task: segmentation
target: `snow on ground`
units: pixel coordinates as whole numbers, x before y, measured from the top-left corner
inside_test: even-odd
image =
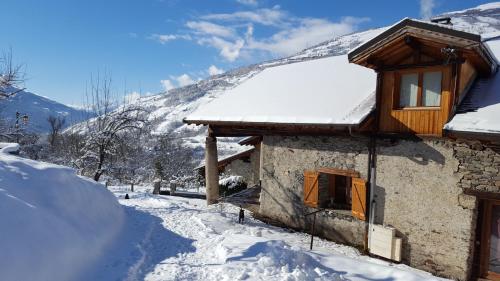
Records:
[[[85,178],[77,176],[73,169],[56,165],[25,159],[9,154],[18,150],[19,145],[0,143],[0,279],[9,281],[24,280],[78,280],[79,275],[92,269],[104,249],[121,229],[124,218],[123,210],[115,197],[100,184]]]
[[[402,280],[406,281],[419,280],[442,280],[424,272],[401,265],[397,265],[360,255],[356,249],[315,238],[314,252],[308,250],[310,238],[307,234],[291,232],[285,229],[270,226],[251,218],[247,211],[245,224],[241,225],[237,223],[238,209],[232,205],[222,204],[207,206],[203,200],[166,196],[150,195],[151,187],[137,187],[135,193],[128,192],[127,187],[110,187],[121,203],[126,206],[127,222],[127,234],[117,242],[117,248],[109,250],[101,265],[99,274],[89,276],[88,280],[148,280],[152,281],[167,280],[355,280]],[[125,193],[129,193],[131,199],[124,200]]]

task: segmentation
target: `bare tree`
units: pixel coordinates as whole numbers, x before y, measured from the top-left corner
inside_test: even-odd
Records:
[[[49,144],[53,147],[54,147],[57,141],[61,131],[64,126],[66,122],[65,117],[59,116],[55,117],[57,116],[50,115],[47,119],[47,123],[48,122],[50,127],[49,138]]]
[[[111,92],[111,78],[107,75],[102,76],[98,75],[97,78],[91,78],[90,88],[87,94],[87,98],[90,102],[90,108],[97,117],[90,119],[86,122],[86,139],[84,147],[84,154],[80,160],[81,167],[87,169],[92,169],[94,181],[98,181],[102,174],[105,173],[107,161],[111,155],[116,154],[118,144],[122,137],[126,132],[135,131],[141,131],[147,123],[146,112],[144,108],[136,104],[124,104],[118,106]]]
[[[4,52],[0,57],[0,100],[12,97],[14,95],[20,91],[25,90],[16,88],[16,87],[24,81],[23,65],[13,63],[12,54],[12,49],[7,52]],[[8,141],[17,140],[18,143],[23,133],[23,129],[22,124],[19,124],[20,121],[27,122],[27,115],[21,117],[19,113],[17,113],[15,122],[16,122],[14,126],[10,125],[4,120],[0,120],[0,138],[10,140]]]
[[[12,56],[12,50],[7,51],[2,54],[0,58],[0,98],[7,98],[25,89],[20,89],[14,88],[23,82],[25,78],[24,70],[24,66],[21,64],[14,64]]]

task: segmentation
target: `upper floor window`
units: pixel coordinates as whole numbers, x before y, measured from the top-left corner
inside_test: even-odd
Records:
[[[428,72],[406,73],[400,75],[399,90],[399,102],[395,104],[400,108],[411,107],[436,107],[440,106],[441,95],[442,71],[436,71],[434,72]]]

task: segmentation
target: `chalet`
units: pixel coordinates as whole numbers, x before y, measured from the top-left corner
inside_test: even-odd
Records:
[[[500,38],[484,36],[456,30],[452,26],[410,19],[405,18],[344,55],[324,58],[268,68],[186,118],[186,123],[209,126],[206,141],[206,171],[208,204],[217,202],[217,137],[238,136],[261,136],[259,175],[262,191],[260,195],[260,214],[298,229],[308,229],[314,219],[317,233],[332,240],[366,249],[369,253],[398,261],[449,278],[467,280],[477,277],[500,281],[500,75],[497,71],[500,54]],[[315,216],[306,215],[318,210]]]

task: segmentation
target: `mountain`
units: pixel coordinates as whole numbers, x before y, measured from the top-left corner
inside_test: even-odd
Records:
[[[0,99],[0,116],[8,124],[15,125],[16,116],[16,112],[20,112],[20,116],[28,115],[28,121],[25,125],[20,120],[20,122],[27,132],[44,133],[49,132],[50,128],[47,118],[52,115],[64,117],[66,121],[66,127],[83,121],[89,118],[89,113],[84,110],[71,107],[46,98],[27,91],[23,90],[18,92],[13,96],[7,99]],[[13,92],[17,91],[16,89],[12,89],[7,92]]]
[[[182,123],[182,119],[199,107],[221,96],[229,89],[236,86],[268,67],[337,55],[346,54],[349,50],[374,37],[389,27],[383,27],[337,37],[302,51],[292,56],[243,67],[203,80],[195,84],[172,90],[168,92],[150,96],[142,97],[138,102],[147,107],[151,112],[150,119],[153,123],[154,131],[158,133],[178,133],[184,140],[185,145],[200,150],[204,145],[206,128],[193,125],[189,126]],[[439,16],[448,16],[452,18],[453,28],[475,33],[484,34],[500,33],[500,2],[483,5],[462,11],[450,12]],[[221,138],[219,142],[220,155],[228,154],[242,149],[235,143],[235,139]]]

